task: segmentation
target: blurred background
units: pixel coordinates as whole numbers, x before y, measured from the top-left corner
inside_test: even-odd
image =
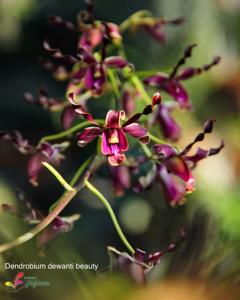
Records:
[[[156,15],[168,19],[184,16],[187,21],[180,27],[166,27],[167,42],[161,45],[144,32],[125,33],[124,38],[129,61],[135,64],[137,70],[154,69],[169,70],[181,55],[184,48],[191,43],[199,44],[187,65],[198,66],[208,63],[216,53],[222,57],[221,64],[208,72],[184,82],[193,104],[193,112],[176,111],[175,116],[183,129],[180,147],[191,141],[200,130],[203,122],[211,117],[217,120],[214,132],[202,144],[203,148],[218,146],[221,139],[225,141],[226,148],[218,155],[201,162],[195,172],[196,180],[196,192],[188,196],[186,205],[171,209],[165,203],[159,185],[139,196],[130,190],[123,197],[117,198],[113,194],[108,172],[101,169],[93,180],[98,188],[103,191],[115,210],[122,226],[132,244],[139,248],[153,252],[163,249],[176,238],[180,227],[185,226],[188,232],[187,240],[176,252],[163,257],[160,264],[151,275],[153,283],[145,290],[139,290],[126,278],[121,276],[109,277],[105,275],[96,276],[90,271],[31,271],[31,275],[52,282],[49,289],[24,290],[15,297],[22,299],[31,295],[31,299],[48,299],[59,294],[64,299],[99,299],[208,299],[240,299],[240,292],[237,288],[240,281],[240,188],[239,184],[240,164],[240,141],[239,137],[240,123],[240,0],[234,0],[157,0],[122,1],[94,0],[96,19],[120,23],[136,10],[149,9]],[[27,91],[34,93],[41,87],[46,87],[51,96],[63,98],[65,85],[55,81],[49,73],[40,66],[38,58],[46,56],[41,43],[47,37],[52,37],[67,50],[73,49],[74,36],[62,28],[58,28],[47,23],[47,15],[58,15],[73,22],[78,11],[85,8],[82,0],[61,1],[57,0],[0,0],[0,112],[0,130],[19,129],[34,145],[44,135],[61,131],[59,114],[51,114],[41,108],[25,103],[23,93]],[[14,277],[16,271],[6,272],[3,267],[4,262],[68,263],[73,262],[97,263],[102,270],[110,264],[106,248],[109,244],[120,250],[124,250],[106,212],[93,196],[84,191],[64,210],[64,214],[81,213],[81,219],[75,223],[73,231],[58,237],[47,245],[45,258],[39,255],[35,239],[1,255],[0,283]],[[62,187],[45,171],[40,178],[40,187],[34,188],[28,183],[26,170],[27,158],[17,152],[10,143],[0,140],[0,203],[16,203],[15,190],[19,187],[33,207],[46,214],[50,205],[62,194]],[[16,217],[0,212],[0,243],[8,241],[28,230],[29,226]],[[80,152],[78,147],[74,143],[66,153],[67,157],[61,167],[61,172],[68,180],[83,160],[92,150],[91,146]],[[106,112],[105,101],[91,105],[101,116]],[[1,292],[1,299],[9,299],[3,288]]]

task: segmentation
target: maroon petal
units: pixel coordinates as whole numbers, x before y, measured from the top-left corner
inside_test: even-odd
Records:
[[[45,155],[42,153],[37,153],[30,158],[28,162],[27,170],[30,183],[35,186],[38,186],[38,178],[39,174],[43,168],[42,162],[48,162],[49,160],[49,158]]]
[[[212,62],[203,66],[199,68],[197,68],[189,67],[182,70],[176,77],[179,80],[185,80],[201,73],[209,70],[214,66],[220,63],[221,58],[220,56],[216,56],[212,61]]]
[[[112,167],[110,166],[111,177],[112,179],[113,184],[114,192],[117,196],[122,196],[125,192],[128,188],[129,189],[131,183],[130,174],[128,168],[124,165],[120,165],[122,166]]]
[[[191,156],[184,156],[184,160],[188,163],[190,163],[191,167],[192,168],[196,167],[197,163],[201,160],[206,158],[210,156],[218,154],[224,147],[224,142],[222,141],[219,147],[213,148],[208,149],[210,150],[205,150],[201,148],[198,148],[195,154]]]
[[[152,186],[156,179],[157,171],[157,169],[155,163],[149,172],[148,172],[146,176],[142,176],[140,177],[138,182],[137,185],[134,186],[134,191],[138,193],[143,191],[143,190],[147,189]]]
[[[108,247],[109,257],[110,255],[111,268],[116,268],[121,270],[129,276],[135,283],[140,285],[144,285],[147,283],[146,274],[151,268],[152,267],[150,267],[134,257],[132,257],[126,253],[122,252],[120,252],[114,248],[110,247]]]
[[[191,57],[193,48],[197,46],[196,44],[192,44],[185,48],[183,56],[181,57],[173,69],[169,76],[169,78],[174,78],[177,73],[179,68],[180,68],[180,66],[184,65],[187,59],[187,58]]]
[[[55,151],[54,146],[46,142],[45,142],[41,143],[41,144],[39,148],[40,152],[45,155],[48,159],[51,159],[52,157],[55,153]]]
[[[186,240],[186,233],[184,228],[181,228],[179,232],[179,235],[178,240],[174,241],[176,242],[171,242],[164,250],[156,252],[152,254],[149,254],[148,259],[147,257],[146,263],[155,265],[159,263],[162,256],[166,254],[166,253],[170,253],[176,250],[182,243],[182,242]]]
[[[149,86],[158,87],[163,83],[161,82],[165,82],[168,78],[168,75],[163,73],[158,73],[155,75],[151,76],[144,79],[144,83]]]
[[[79,133],[76,135],[77,141],[78,146],[83,147],[87,145],[87,144],[91,142],[102,133],[102,129],[99,127],[89,127],[85,129],[84,128],[83,132]]]
[[[152,26],[148,25],[146,25],[142,26],[146,32],[147,32],[156,40],[161,43],[164,43],[166,39],[166,38],[163,28],[163,24],[157,24],[157,23]]]
[[[54,98],[49,97],[48,93],[43,89],[40,89],[36,98],[30,93],[28,92],[24,93],[24,97],[27,102],[29,103],[33,103],[37,105],[42,106],[44,109],[52,111],[57,111],[63,108],[65,104],[62,100]]]
[[[95,65],[94,76],[93,93],[98,96],[102,94],[103,93],[103,89],[106,82],[106,70],[105,65],[101,63],[102,64],[99,64]]]
[[[202,72],[201,68],[187,67],[189,68],[186,68],[182,70],[179,73],[176,77],[176,79],[181,80],[185,80],[190,78],[201,73]]]
[[[119,145],[120,150],[123,152],[127,151],[129,147],[127,139],[123,130],[122,129],[118,129]]]
[[[54,58],[62,59],[66,59],[66,61],[73,64],[77,62],[78,61],[75,57],[71,55],[67,55],[63,54],[61,50],[57,48],[52,48],[49,43],[49,40],[46,39],[43,43],[43,45],[44,49],[50,53]]]
[[[84,80],[85,85],[86,89],[88,89],[92,90],[94,87],[95,80],[94,75],[95,71],[94,66],[92,66],[88,68],[85,75]]]
[[[132,123],[136,123],[141,117],[143,115],[148,115],[152,113],[153,111],[154,106],[161,103],[162,98],[160,93],[155,93],[152,98],[152,104],[147,105],[143,110],[141,113],[137,113],[131,117],[123,124],[122,123],[122,127],[126,127],[128,125]]]
[[[184,181],[185,181],[186,187],[186,191],[191,192],[195,190],[194,185],[195,181],[191,172],[183,158],[179,156],[175,156],[177,157],[171,157],[165,160],[164,163],[168,170],[169,171],[180,178]]]
[[[55,165],[59,165],[65,157],[62,153],[63,152],[69,147],[70,143],[68,142],[63,142],[59,144],[50,145],[50,143],[48,147],[51,146],[52,150],[52,153],[50,157],[48,158],[50,159],[49,161]],[[42,150],[42,153],[46,153],[47,152]],[[43,149],[42,146],[41,148]]]
[[[66,106],[68,107],[65,107],[61,115],[61,122],[62,126],[65,130],[70,128],[77,117],[78,115],[75,110],[74,107],[70,106]]]
[[[106,58],[104,61],[105,64],[110,67],[123,68],[128,65],[128,61],[123,58],[120,56],[113,56]]]
[[[179,104],[181,108],[186,109],[190,109],[191,107],[191,103],[189,102],[189,98],[187,92],[180,82],[176,80],[169,80],[162,88],[172,96]]]
[[[124,127],[123,128],[124,132],[125,132],[136,138],[137,138],[144,143],[148,143],[150,139],[149,138],[147,134],[147,130],[143,127],[137,123],[132,123]]]
[[[84,62],[88,67],[88,65],[92,65],[96,63],[96,60],[94,56],[90,50],[86,47],[80,45],[78,48],[78,56],[82,62]]]
[[[60,25],[66,27],[68,30],[75,31],[77,30],[73,23],[69,22],[71,21],[66,21],[61,18],[60,16],[52,15],[53,16],[49,16],[48,19],[49,22],[56,25]]]
[[[167,167],[162,164],[157,166],[157,172],[163,186],[165,193],[167,199],[170,205],[174,207],[175,206],[182,203],[183,202],[183,198],[186,192],[186,188],[185,187],[182,183],[178,181],[176,177],[168,172]]]
[[[58,216],[57,216],[52,223],[43,230],[38,236],[37,243],[39,247],[43,247],[44,246],[49,242],[59,235],[59,234],[64,233],[71,231],[73,227],[73,223],[76,219],[72,221],[68,222],[64,221],[63,219]]]
[[[85,31],[81,37],[79,41],[79,46],[87,48],[91,50],[93,49],[101,43],[103,39],[103,31],[100,25],[95,27],[93,27],[90,29]]]
[[[120,128],[121,126],[120,122],[125,119],[125,112],[123,110],[119,111],[120,112],[114,110],[110,110],[107,114],[105,122],[105,128]]]
[[[108,129],[103,132],[102,136],[101,151],[103,155],[111,155],[118,156],[118,154],[123,152],[127,151],[128,147],[128,142],[124,133],[121,129]]]
[[[205,140],[204,139],[206,134],[210,134],[211,133],[213,129],[213,125],[215,121],[216,120],[209,120],[205,122],[204,127],[202,132],[198,134],[194,140],[194,141],[187,145],[181,153],[183,155],[189,152],[195,143]]]
[[[122,39],[119,29],[119,26],[113,23],[109,22],[110,23],[106,23],[105,25],[107,29],[107,33],[109,37],[113,42],[114,43],[118,44]]]
[[[0,139],[7,140],[11,141],[16,149],[21,153],[24,154],[31,154],[35,151],[35,147],[29,144],[29,141],[23,138],[22,134],[18,131],[12,131],[8,132],[4,131],[0,131]]]
[[[81,115],[87,120],[93,124],[98,125],[98,124],[94,119],[92,115],[88,112],[86,110],[84,106],[82,105],[78,105],[76,100],[75,97],[76,95],[73,93],[69,93],[68,96],[68,98],[71,104],[73,105],[75,112]]]
[[[101,151],[103,155],[106,155],[111,154],[111,150],[110,145],[108,141],[107,135],[106,131],[103,131],[102,135],[101,146]]]
[[[160,104],[158,110],[157,115],[156,117],[159,122],[161,128],[163,133],[164,137],[173,141],[177,141],[179,139],[181,131],[181,129],[179,126],[171,116],[170,113],[172,109],[172,107],[162,104]]]
[[[57,80],[62,81],[66,80],[70,78],[70,73],[64,65],[60,65],[56,64],[51,61],[46,59],[40,58],[40,63],[43,68],[52,72],[53,77]]]
[[[155,144],[153,147],[154,154],[158,156],[160,158],[167,158],[173,156],[175,156],[177,153],[176,149],[173,147],[167,144]]]

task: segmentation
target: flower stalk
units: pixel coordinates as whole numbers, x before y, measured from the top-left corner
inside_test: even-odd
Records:
[[[131,246],[124,234],[120,226],[113,210],[106,198],[102,195],[102,193],[98,190],[97,190],[86,178],[84,182],[86,187],[90,192],[91,192],[97,196],[97,197],[102,203],[108,212],[111,218],[117,232],[119,236],[123,243],[130,252],[132,254],[136,253],[135,252],[134,248]]]
[[[89,121],[85,121],[72,127],[71,128],[56,134],[49,135],[42,138],[40,142],[56,140],[64,138],[69,136],[75,132],[84,128],[91,124],[90,123]],[[103,124],[104,121],[100,119],[96,120],[98,123]]]
[[[13,240],[14,241],[4,243],[0,245],[0,253],[2,253],[8,250],[23,244],[30,240],[36,236],[41,232],[50,224],[54,221],[54,220],[63,210],[71,201],[80,190],[84,188],[84,180],[74,187],[76,188],[74,188],[69,186],[67,191],[63,193],[63,194],[54,208],[42,221],[31,230]],[[97,159],[93,159],[89,167],[85,173],[84,179],[88,179],[95,170],[98,164],[98,160]],[[73,181],[77,181],[77,173],[80,177],[80,170],[79,168],[77,172],[75,175],[72,180]],[[83,165],[86,169],[86,164],[82,165],[82,169],[83,169]],[[89,160],[87,160],[88,162],[89,164]]]
[[[74,191],[74,188],[67,183],[66,181],[60,174],[57,170],[48,163],[46,162],[42,162],[42,163],[53,175],[65,189],[67,191]]]

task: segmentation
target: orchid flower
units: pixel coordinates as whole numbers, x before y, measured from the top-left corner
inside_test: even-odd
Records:
[[[42,142],[37,146],[35,147],[29,144],[28,140],[24,139],[22,135],[19,131],[14,131],[8,132],[2,131],[0,134],[0,139],[7,140],[11,141],[16,148],[19,152],[26,155],[30,155],[27,167],[27,171],[30,183],[37,187],[38,183],[38,177],[43,168],[42,162],[47,162],[51,163],[58,166],[65,157],[62,153],[69,145],[69,142],[64,142],[60,144],[56,144],[52,145],[46,142]]]
[[[199,133],[193,142],[186,146],[184,150],[179,153],[175,148],[167,144],[157,144],[153,146],[155,156],[153,168],[149,172],[146,177],[140,177],[139,181],[135,188],[136,191],[140,191],[149,187],[156,181],[159,181],[163,187],[167,201],[172,207],[184,203],[184,197],[186,193],[192,193],[195,189],[195,180],[192,173],[192,169],[196,167],[197,163],[201,160],[208,157],[219,153],[224,146],[222,141],[219,147],[206,150],[199,148],[195,155],[189,156],[188,153],[194,144],[204,139],[205,135],[211,133],[213,128],[213,120],[210,120],[205,123],[203,132]]]
[[[89,127],[83,130],[83,132],[77,134],[78,145],[81,147],[86,146],[89,142],[93,141],[96,137],[101,136],[101,150],[102,154],[107,156],[109,163],[113,166],[119,166],[125,159],[125,153],[129,148],[128,141],[126,137],[126,133],[136,138],[143,143],[148,143],[149,139],[146,129],[136,122],[140,118],[142,114],[146,115],[152,112],[153,106],[161,102],[161,97],[159,93],[156,93],[153,97],[152,105],[146,106],[142,113],[138,113],[133,116],[125,122],[121,124],[121,123],[125,118],[125,113],[123,110],[119,111],[111,110],[107,113],[104,126],[102,126],[96,122],[93,118],[91,114],[85,112],[81,107],[76,107],[75,111],[81,114],[96,126],[92,127]],[[70,95],[70,100],[74,105],[74,95]]]
[[[174,100],[178,102],[181,108],[186,109],[191,109],[191,104],[189,101],[189,97],[187,92],[181,82],[183,80],[185,80],[197,75],[201,74],[202,72],[207,71],[211,68],[216,65],[221,61],[219,56],[214,57],[211,63],[205,65],[201,67],[189,67],[182,69],[179,73],[178,71],[181,65],[185,64],[186,59],[191,56],[192,50],[196,45],[194,44],[189,46],[185,49],[183,57],[180,59],[170,74],[160,73],[156,73],[155,75],[148,77],[144,79],[144,83],[148,86],[152,86],[164,91],[171,95],[174,99]]]

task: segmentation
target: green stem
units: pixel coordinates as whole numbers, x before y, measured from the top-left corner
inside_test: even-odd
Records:
[[[148,158],[151,158],[152,156],[151,150],[149,149],[147,145],[140,142],[139,143],[139,144],[141,147],[143,151]]]
[[[119,236],[123,243],[129,251],[130,251],[133,255],[135,251],[134,249],[130,244],[126,238],[118,222],[114,212],[106,198],[86,179],[85,182],[85,186],[94,194],[95,194],[105,207],[109,214],[112,220],[116,230]]]
[[[4,243],[0,245],[0,253],[2,253],[12,248],[20,245],[28,241],[34,237],[47,227],[62,211],[70,202],[74,197],[84,186],[84,182],[81,182],[75,189],[71,188],[71,190],[67,190],[61,197],[59,202],[53,210],[53,211],[46,216],[43,220],[31,230],[24,234],[18,237],[14,240],[10,242]],[[94,159],[88,169],[85,173],[85,179],[88,179],[91,175],[98,162]]]
[[[62,196],[61,201],[55,209],[49,214],[36,226],[33,229],[26,233],[18,237],[14,240],[0,245],[0,253],[4,252],[12,248],[20,245],[28,241],[34,237],[49,225],[59,214],[68,204],[73,198],[76,195],[77,191],[73,189],[70,191],[68,191]]]
[[[70,182],[70,185],[73,186],[75,185],[82,174],[88,166],[92,160],[92,156],[90,156],[87,160],[83,162],[73,177]]]
[[[85,161],[83,162],[74,175],[70,182],[70,185],[73,186],[75,185],[82,174],[88,166],[92,160],[92,157],[90,157]],[[61,198],[59,199],[51,205],[49,209],[49,213],[51,213],[61,200]]]
[[[67,191],[72,191],[74,190],[66,181],[55,168],[50,165],[50,164],[46,162],[42,162],[42,163],[54,176],[65,189]]]
[[[159,68],[158,70],[146,70],[142,71],[144,70],[135,71],[135,73],[138,77],[143,78],[141,77],[146,77],[154,75],[159,72]]]
[[[141,81],[137,75],[135,74],[134,74],[130,76],[130,79],[133,84],[142,96],[144,100],[146,103],[147,104],[151,104],[152,102],[152,100],[146,91]]]
[[[146,91],[144,86],[139,78],[136,73],[136,72],[133,73],[131,73],[130,76],[129,75],[125,76],[128,77],[129,76],[131,81],[132,83],[136,88],[142,96],[147,105],[152,103],[152,99],[151,98]],[[119,46],[119,51],[120,55],[127,59],[127,58],[123,44],[121,42],[120,48]]]
[[[56,134],[46,136],[42,138],[40,142],[42,142],[47,141],[60,139],[70,135],[75,132],[84,128],[92,124],[88,121],[85,121],[81,123],[76,125],[71,128]],[[100,119],[96,120],[97,123],[102,124],[104,121]]]
[[[151,140],[157,143],[158,144],[166,144],[167,142],[161,139],[160,139],[152,134],[148,132],[148,134]]]
[[[113,92],[117,100],[119,100],[121,96],[118,86],[116,79],[114,70],[113,70],[109,68],[108,70],[107,68],[107,72],[109,79],[109,80],[111,84]]]

